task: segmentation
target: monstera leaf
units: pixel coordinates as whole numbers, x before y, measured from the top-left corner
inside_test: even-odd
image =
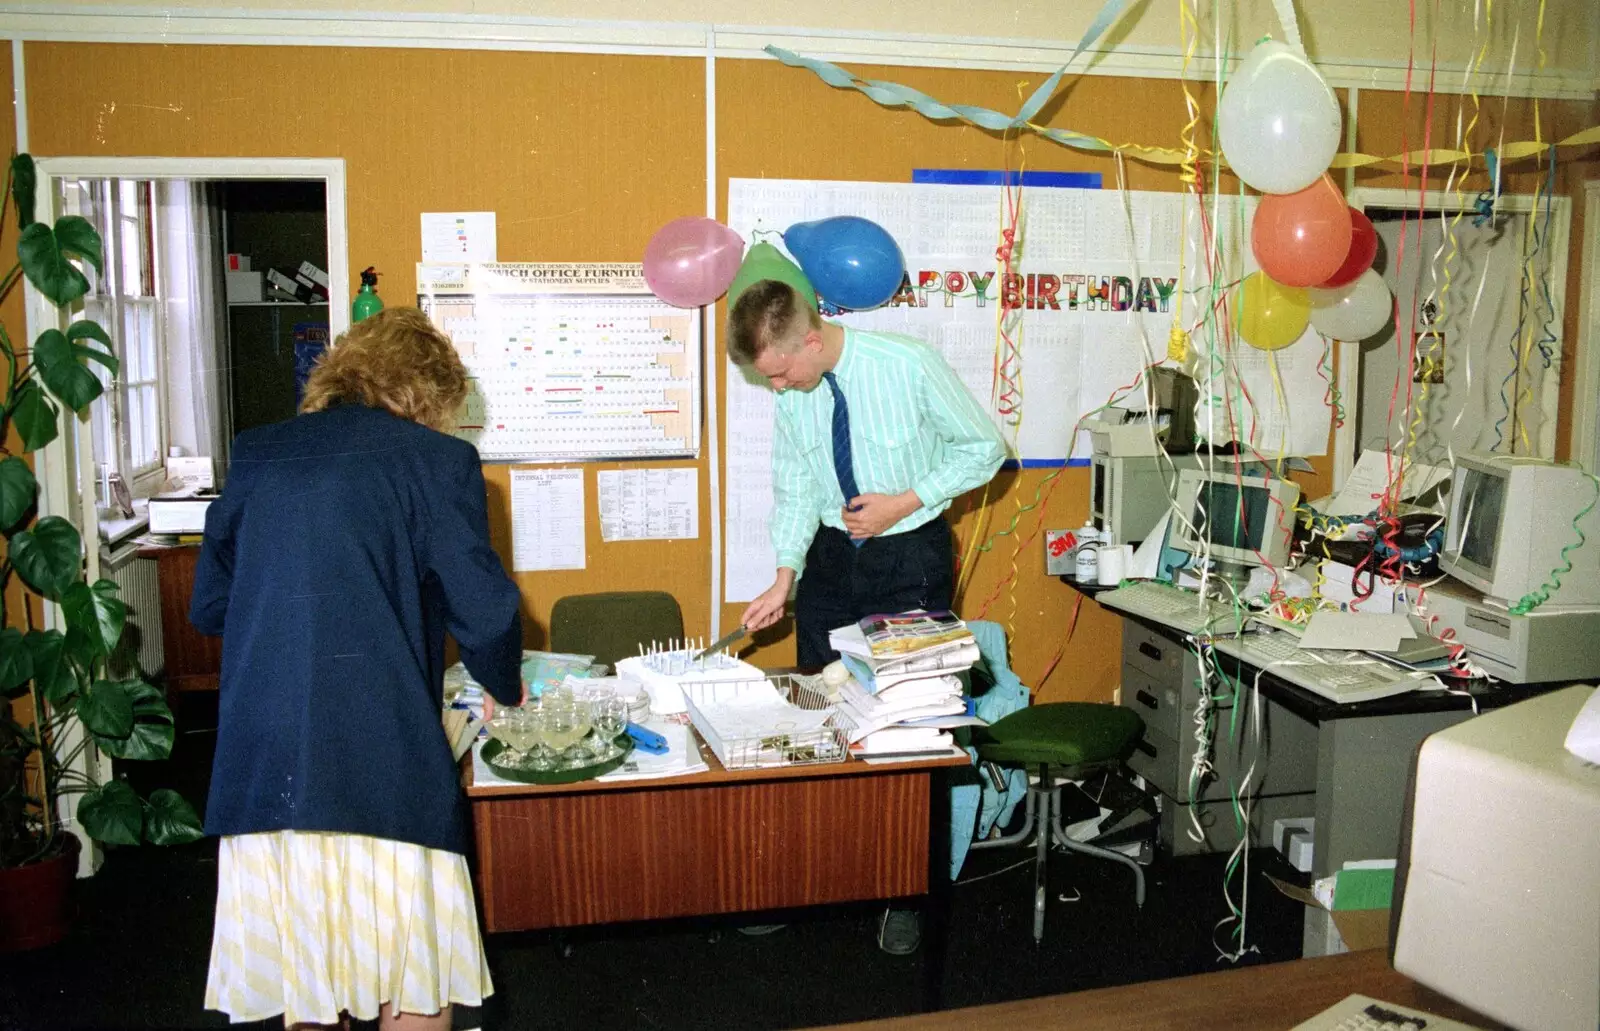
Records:
[[[42,332],[34,342],[33,355],[34,362],[45,384],[54,395],[74,411],[83,412],[102,392],[101,382],[80,359],[76,351],[91,351],[91,348],[73,345],[63,331],[52,329]]]
[[[31,530],[20,531],[12,537],[10,543],[11,559],[17,571],[31,587],[52,598],[59,597],[72,586],[85,586],[76,582],[81,568],[81,539],[75,527],[66,519],[56,516],[47,516],[36,523]]]
[[[132,704],[132,721],[129,733],[123,737],[96,737],[96,741],[104,751],[116,758],[148,760],[166,758],[170,755],[174,738],[173,717],[162,693],[151,685],[139,680],[130,680],[117,683]],[[96,692],[103,685],[96,684]]]
[[[47,298],[59,307],[64,307],[80,299],[89,290],[86,276],[71,263],[74,258],[85,260],[99,272],[102,268],[101,238],[90,222],[80,216],[70,215],[59,218],[53,227],[40,222],[34,222],[22,230],[18,245],[18,256],[27,279]]]
[[[126,682],[96,681],[89,691],[80,692],[76,701],[76,713],[86,728],[100,741],[107,739],[118,740],[128,738],[134,725],[133,699]]]
[[[18,457],[13,456],[0,461],[0,532],[17,524],[32,506],[37,494],[37,482],[27,463]]]
[[[69,636],[74,630],[86,640],[93,655],[99,657],[108,656],[120,640],[126,617],[126,606],[118,596],[119,588],[113,581],[102,579],[91,586],[81,581],[74,583],[62,594],[61,603],[69,628]]]
[[[12,198],[17,210],[18,229],[25,229],[34,222],[35,201],[37,180],[34,162],[30,154],[18,154],[11,159],[11,186]]]
[[[201,820],[191,805],[176,792],[170,789],[159,789],[151,793],[144,807],[144,838],[151,843],[158,845],[182,844],[198,840],[204,836]]]
[[[26,635],[24,642],[31,655],[32,675],[39,692],[48,703],[55,706],[62,706],[70,703],[80,686],[76,671],[67,657],[65,637],[57,630],[33,630]]]
[[[139,845],[143,820],[142,803],[131,787],[120,781],[113,781],[85,794],[78,804],[77,819],[91,838],[103,842],[132,845]]]
[[[16,387],[11,403],[10,418],[22,442],[24,450],[30,452],[39,450],[54,440],[58,432],[57,411],[53,404],[34,380],[29,378]]]

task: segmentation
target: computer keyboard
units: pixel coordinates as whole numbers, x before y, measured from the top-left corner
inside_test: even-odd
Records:
[[[1296,636],[1283,631],[1265,631],[1233,638],[1217,639],[1212,642],[1216,650],[1244,661],[1258,668],[1266,668],[1275,676],[1335,702],[1346,703],[1365,701],[1402,694],[1435,683],[1430,679],[1401,669],[1362,653],[1334,650],[1312,650],[1300,648]]]
[[[1290,1031],[1478,1031],[1469,1025],[1353,993],[1340,1002],[1295,1027]]]
[[[1153,581],[1140,581],[1098,594],[1096,600],[1107,607],[1156,622],[1192,635],[1235,634],[1251,614],[1247,610],[1202,596],[1196,592]]]

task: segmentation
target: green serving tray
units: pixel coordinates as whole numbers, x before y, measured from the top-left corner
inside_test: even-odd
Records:
[[[615,770],[623,764],[634,748],[634,742],[627,734],[617,737],[614,742],[621,750],[617,755],[603,761],[579,767],[541,771],[511,768],[498,765],[493,760],[507,748],[502,742],[492,738],[485,742],[481,749],[481,756],[499,778],[531,784],[548,785],[573,783],[592,779]]]

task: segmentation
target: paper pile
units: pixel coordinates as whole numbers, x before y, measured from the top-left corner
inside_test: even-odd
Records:
[[[855,624],[830,631],[830,643],[839,653],[852,678],[841,686],[838,707],[856,726],[850,735],[851,753],[864,757],[935,754],[949,751],[955,745],[950,730],[960,726],[981,725],[985,722],[972,714],[957,675],[980,659],[976,642],[971,640],[929,655],[915,655],[886,660],[873,658],[864,630]]]

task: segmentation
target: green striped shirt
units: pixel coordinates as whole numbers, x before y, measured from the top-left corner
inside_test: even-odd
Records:
[[[915,338],[846,328],[842,353],[833,371],[849,408],[854,475],[861,493],[896,495],[914,489],[923,506],[888,529],[887,535],[909,531],[937,517],[958,496],[991,480],[1005,456],[1005,446],[996,426],[936,350]],[[842,512],[845,501],[838,483],[832,452],[833,395],[824,382],[808,391],[788,390],[777,396],[773,467],[774,513],[769,527],[779,566],[803,572],[805,557],[820,523],[844,531]]]

